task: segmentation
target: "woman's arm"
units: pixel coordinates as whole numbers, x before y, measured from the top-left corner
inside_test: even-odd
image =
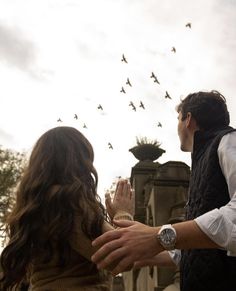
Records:
[[[72,248],[88,260],[91,260],[91,257],[95,251],[97,251],[98,248],[92,247],[92,240],[87,237],[82,230],[81,225],[81,217],[78,216],[76,219],[77,219],[77,224],[76,229],[73,234],[70,243]],[[113,230],[114,228],[112,225],[105,221],[104,221],[102,229],[102,233],[104,233],[110,230]]]
[[[114,218],[117,220],[129,220],[133,219],[134,205],[134,194],[128,181],[129,180],[120,180],[117,185],[114,197],[112,202],[110,195],[109,196],[109,200],[106,204],[108,208],[107,210],[112,220]],[[87,237],[82,230],[81,225],[81,217],[77,215],[76,220],[76,228],[73,235],[72,234],[73,239],[71,240],[71,244],[72,248],[78,252],[87,259],[91,261],[91,256],[99,249],[92,246],[92,240]],[[104,220],[102,228],[102,234],[115,228],[108,222]]]

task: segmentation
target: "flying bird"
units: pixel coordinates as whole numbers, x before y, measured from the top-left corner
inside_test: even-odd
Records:
[[[76,119],[77,121],[78,117],[77,114],[74,114],[74,119]]]
[[[155,83],[156,82],[157,84],[161,84],[160,83],[155,75],[154,82]]]
[[[191,28],[191,23],[190,22],[185,25],[185,26]]]
[[[123,53],[121,61],[127,63],[128,63],[126,58],[125,57]]]
[[[175,53],[176,53],[176,48],[174,47],[173,46],[171,51]]]
[[[155,80],[153,81],[157,83],[160,84],[155,74],[154,75],[153,71],[150,77],[151,78],[152,78]]]
[[[131,101],[130,100],[129,106],[133,107],[132,108],[132,110],[136,111],[136,108],[133,102]]]
[[[126,84],[130,86],[131,88],[132,86],[130,82],[129,78],[127,78]]]
[[[100,103],[98,107],[96,108],[102,110],[103,110],[103,108]]]
[[[143,108],[144,110],[145,108],[145,107],[142,101],[140,101],[140,103],[139,107]]]
[[[172,99],[167,91],[166,92],[165,98],[168,99],[166,98],[171,99]]]
[[[162,127],[162,125],[159,121],[157,125],[158,127]]]
[[[131,101],[130,100],[129,106],[134,106],[134,103]]]
[[[83,128],[87,128],[86,124],[84,122]]]
[[[60,118],[56,121],[58,122],[62,122],[62,120]]]
[[[154,78],[155,80],[156,77],[154,73],[152,72],[151,76],[150,77],[150,78]]]
[[[126,92],[123,87],[122,87],[120,91],[122,93],[126,93]]]
[[[113,147],[111,143],[109,141],[108,145],[109,149],[113,149]]]

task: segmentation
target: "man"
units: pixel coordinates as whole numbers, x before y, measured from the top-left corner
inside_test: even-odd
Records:
[[[161,227],[150,227],[140,223],[131,221],[115,222],[121,228],[107,233],[99,237],[93,242],[94,246],[101,247],[92,258],[99,268],[105,268],[115,262],[115,267],[112,271],[114,275],[129,269],[133,266],[138,267],[146,265],[170,265],[178,261],[180,257],[181,284],[181,291],[236,291],[236,285],[236,225],[236,131],[229,124],[229,115],[224,96],[215,90],[210,92],[200,92],[188,95],[177,107],[178,117],[178,133],[181,146],[181,150],[192,153],[192,162],[188,202],[186,206],[186,221],[171,225],[165,225]],[[180,256],[178,250],[182,250]]]

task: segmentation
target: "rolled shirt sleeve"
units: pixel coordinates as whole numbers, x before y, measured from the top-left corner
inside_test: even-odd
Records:
[[[235,217],[235,208],[233,211],[231,207],[227,206],[227,205],[219,209],[215,209],[195,219],[196,222],[202,231],[211,239],[217,244],[228,251],[228,255],[232,256],[236,256],[236,225],[230,218],[234,215]]]
[[[175,264],[176,266],[180,266],[179,265],[181,258],[181,250],[177,249],[173,249],[175,250],[168,251],[169,255]]]

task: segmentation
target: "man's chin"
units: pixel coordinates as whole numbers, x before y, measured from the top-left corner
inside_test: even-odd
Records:
[[[183,145],[181,145],[180,149],[182,150],[180,151],[186,152],[190,152],[192,151]]]

